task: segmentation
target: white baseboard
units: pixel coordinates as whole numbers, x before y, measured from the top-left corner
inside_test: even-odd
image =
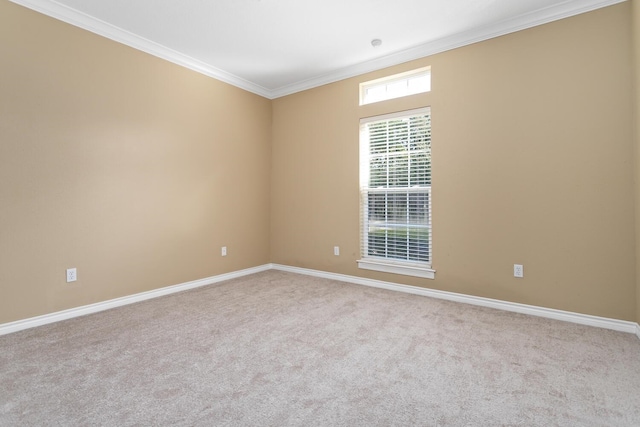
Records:
[[[519,313],[579,324],[636,334],[640,339],[640,327],[639,323],[589,315],[510,302],[444,291],[387,282],[359,277],[276,264],[271,264],[273,269],[335,280],[356,284],[436,298]]]
[[[246,269],[192,281],[114,299],[35,317],[3,324],[0,324],[0,336],[30,328],[44,325],[106,310],[151,299],[228,280],[268,270],[272,268],[271,264]]]
[[[636,334],[640,340],[640,327],[638,323],[594,316],[522,304],[456,293],[400,284],[334,273],[277,264],[266,264],[260,266],[201,279],[93,304],[3,324],[0,324],[0,336],[19,331],[110,309],[216,283],[273,269],[384,289],[475,305],[580,324]]]

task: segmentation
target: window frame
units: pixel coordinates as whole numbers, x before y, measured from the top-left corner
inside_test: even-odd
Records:
[[[367,125],[378,122],[389,121],[396,119],[406,119],[415,116],[428,114],[431,119],[431,111],[430,106],[416,109],[401,111],[393,113],[369,117],[360,119],[360,246],[360,258],[357,262],[359,268],[397,274],[435,279],[435,271],[432,267],[432,226],[431,222],[432,210],[432,200],[431,183],[429,179],[429,186],[410,186],[411,182],[405,187],[393,187],[389,186],[374,188],[370,188],[370,169],[371,165],[370,144]],[[420,261],[396,259],[388,256],[390,249],[385,241],[385,250],[387,255],[383,257],[369,256],[369,212],[371,189],[374,193],[382,191],[386,194],[399,193],[408,195],[412,193],[427,194],[428,204],[427,225],[418,226],[428,230],[429,234],[428,245],[428,261]],[[410,207],[406,206],[408,214],[410,216]],[[408,221],[405,227],[410,227]],[[386,209],[384,215],[388,215]]]

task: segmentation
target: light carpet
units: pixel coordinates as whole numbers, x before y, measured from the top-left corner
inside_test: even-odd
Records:
[[[222,283],[0,337],[0,426],[132,426],[136,425],[223,426],[640,426],[640,342],[635,335],[278,271],[268,271]]]

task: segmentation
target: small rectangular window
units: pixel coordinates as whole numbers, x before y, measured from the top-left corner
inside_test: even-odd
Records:
[[[431,77],[430,66],[366,82],[360,84],[360,105],[363,105],[420,93],[429,92],[431,89]]]

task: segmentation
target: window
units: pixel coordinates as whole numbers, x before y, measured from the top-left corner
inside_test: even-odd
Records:
[[[374,80],[360,84],[360,105],[368,104],[415,94],[427,92],[431,91],[431,79],[430,66]]]
[[[431,236],[431,124],[430,109],[420,109],[363,119],[360,126],[361,250],[361,258],[358,262],[360,268],[431,278],[435,272],[431,268],[432,241]]]

